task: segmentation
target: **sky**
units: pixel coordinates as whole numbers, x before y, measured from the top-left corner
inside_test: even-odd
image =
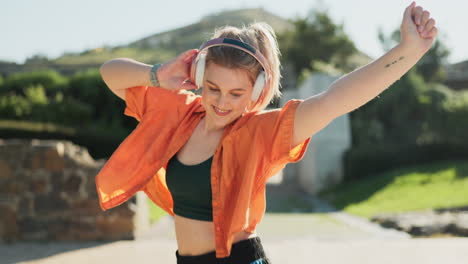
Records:
[[[387,34],[400,27],[404,10],[412,0],[355,0],[351,1],[337,0],[243,0],[222,2],[218,0],[202,0],[192,1],[172,0],[168,1],[154,0],[82,0],[78,1],[68,0],[3,0],[0,6],[0,60],[5,60],[22,63],[28,58],[36,54],[45,55],[50,58],[55,58],[66,52],[80,52],[106,45],[113,46],[126,44],[153,34],[170,30],[197,22],[206,15],[234,9],[262,7],[268,11],[285,18],[305,17],[312,8],[326,9],[335,24],[344,24],[344,31],[351,39],[358,49],[375,59],[384,53],[377,36],[379,26]],[[451,53],[448,59],[448,63],[456,63],[468,59],[468,34],[466,34],[468,1],[454,0],[420,0],[415,3],[429,11],[439,30],[438,38],[447,46]]]

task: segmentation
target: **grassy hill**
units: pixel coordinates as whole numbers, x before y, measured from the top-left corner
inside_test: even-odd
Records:
[[[387,172],[349,183],[343,183],[337,186],[324,191],[319,195],[326,199],[336,207],[347,212],[365,217],[370,217],[379,213],[389,213],[464,206],[468,205],[468,160],[460,160],[458,161],[446,161],[409,167]]]
[[[293,29],[292,23],[285,19],[268,12],[261,8],[255,9],[247,9],[227,11],[209,15],[203,18],[198,22],[187,26],[169,31],[156,34],[131,43],[127,46],[134,48],[143,49],[148,49],[161,48],[169,50],[173,50],[177,53],[193,48],[198,48],[202,42],[210,39],[215,28],[227,25],[237,26],[239,27],[257,21],[262,21],[267,23],[272,26],[277,33],[281,33],[289,29]]]

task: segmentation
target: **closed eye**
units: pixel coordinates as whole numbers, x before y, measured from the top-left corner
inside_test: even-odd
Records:
[[[220,90],[218,89],[214,89],[210,87],[208,88],[212,91],[214,91],[218,92]],[[233,96],[238,97],[242,96],[244,94],[232,94]]]

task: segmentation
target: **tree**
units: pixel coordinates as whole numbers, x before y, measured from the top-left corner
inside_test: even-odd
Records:
[[[47,65],[49,62],[49,58],[45,55],[41,53],[39,53],[27,58],[24,64],[38,64]]]
[[[353,143],[358,145],[366,143],[371,144],[379,144],[383,142],[392,142],[392,144],[429,144],[437,141],[442,142],[440,135],[444,135],[443,126],[448,127],[446,120],[448,113],[443,107],[451,102],[450,95],[439,82],[443,81],[444,72],[443,63],[449,53],[440,40],[436,40],[433,46],[416,65],[375,99],[369,102],[358,110],[351,113],[353,130]],[[400,30],[394,30],[387,37],[379,27],[378,37],[385,52],[387,52],[400,42]],[[462,103],[464,99],[451,105],[462,105],[461,107],[453,107],[460,113],[464,113],[465,109]]]
[[[278,35],[278,39],[280,48],[286,63],[292,65],[296,74],[300,76],[303,71],[316,71],[317,69],[314,62],[328,63],[337,68],[346,68],[346,59],[357,51],[353,43],[343,31],[343,24],[338,25],[333,23],[326,10],[311,10],[308,16],[303,18],[298,18],[292,21],[294,25],[294,29]]]

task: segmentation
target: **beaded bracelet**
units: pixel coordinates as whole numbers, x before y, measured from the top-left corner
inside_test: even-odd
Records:
[[[150,79],[152,86],[157,87],[161,86],[160,85],[159,81],[156,74],[157,69],[161,66],[163,65],[161,64],[154,64],[152,68],[151,67],[150,75]]]

